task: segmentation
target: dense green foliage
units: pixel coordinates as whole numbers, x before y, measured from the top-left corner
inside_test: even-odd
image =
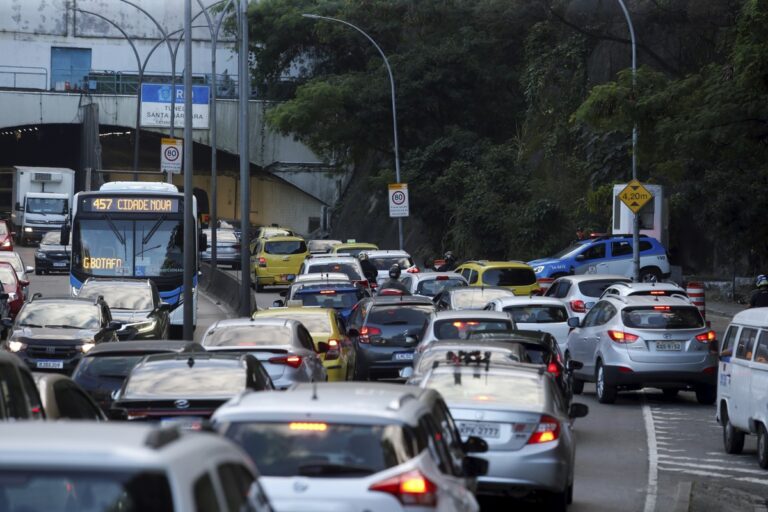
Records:
[[[692,254],[679,254],[688,266],[711,266],[736,249],[756,248],[764,252],[766,224],[758,221],[767,200],[755,193],[766,180],[766,89],[768,82],[768,27],[764,0],[629,1],[635,15],[641,67],[634,89],[630,72],[626,25],[620,11],[609,2],[553,0],[263,0],[251,8],[251,37],[254,42],[256,86],[273,99],[287,100],[270,111],[268,121],[281,132],[293,134],[332,162],[357,165],[376,154],[380,167],[370,181],[371,194],[381,194],[394,177],[389,81],[380,55],[362,35],[342,24],[303,18],[300,13],[316,13],[348,21],[369,32],[389,57],[396,83],[403,180],[410,184],[412,211],[430,228],[426,236],[434,251],[449,248],[463,256],[530,258],[553,252],[569,241],[577,223],[604,231],[609,226],[611,185],[630,177],[630,128],[637,122],[640,134],[640,179],[665,184],[672,207],[672,250],[694,243]],[[289,72],[300,77],[291,87],[280,87]],[[717,250],[700,251],[704,245],[723,249],[718,261]],[[386,211],[372,214],[385,220]]]

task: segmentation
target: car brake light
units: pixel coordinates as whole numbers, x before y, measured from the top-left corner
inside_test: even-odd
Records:
[[[559,422],[553,417],[546,415],[542,415],[539,423],[529,439],[527,444],[537,444],[554,441],[559,438],[560,428]]]
[[[390,494],[397,498],[404,505],[417,505],[429,507],[434,507],[437,503],[437,486],[423,475],[420,471],[416,470],[389,478],[377,483],[372,484],[369,488],[370,491],[376,491]]]
[[[547,367],[547,372],[554,375],[555,377],[559,377],[560,375],[560,370],[559,365],[555,362],[550,362]]]
[[[455,327],[460,328],[467,326],[475,326],[479,325],[479,322],[475,321],[471,321],[465,322],[458,321],[451,324]]]
[[[711,342],[716,340],[716,335],[715,331],[711,330],[706,333],[703,333],[695,336],[695,339],[700,342],[705,343]]]
[[[333,290],[321,290],[320,293],[322,295],[335,295],[337,291]]]
[[[409,268],[405,271],[408,273],[419,273],[420,271],[418,267],[414,266]]]
[[[381,335],[381,331],[379,328],[375,327],[363,326],[360,331],[359,340],[362,343],[370,343],[370,336],[375,335]]]
[[[607,333],[612,340],[617,343],[630,343],[635,341],[639,339],[639,336],[629,333],[621,331],[612,330],[608,330]]]
[[[302,357],[295,355],[290,355],[288,356],[283,356],[273,357],[267,360],[269,363],[276,364],[283,364],[289,366],[293,368],[298,368],[302,363]]]
[[[439,275],[441,276],[437,276],[436,279],[438,281],[442,281],[449,280],[449,276],[443,275]]]
[[[381,290],[380,295],[384,296],[388,296],[403,295],[403,291],[398,289],[388,288]]]
[[[569,303],[572,310],[577,313],[582,313],[586,312],[586,306],[583,300],[573,300]]]
[[[654,306],[653,309],[659,311],[668,311],[670,310],[670,306]]]
[[[259,257],[258,262],[259,267],[265,267],[267,266],[267,262],[265,257]]]
[[[293,422],[289,424],[289,429],[293,431],[305,431],[322,432],[326,431],[328,427],[326,423],[314,422]]]
[[[662,291],[652,291],[651,290],[650,295],[665,295],[666,292]]]
[[[712,366],[704,369],[703,372],[706,375],[714,375],[717,373],[718,367],[716,366]]]
[[[339,349],[340,345],[339,341],[335,339],[328,339],[327,343],[328,345],[328,350],[325,355],[325,359],[326,361],[339,359],[340,353]]]

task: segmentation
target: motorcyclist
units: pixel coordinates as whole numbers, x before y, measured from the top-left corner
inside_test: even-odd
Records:
[[[456,266],[456,259],[451,251],[447,251],[444,255],[444,260],[443,264],[436,268],[435,270],[441,272],[453,271]]]
[[[377,280],[378,270],[374,264],[370,260],[366,252],[360,252],[358,256],[363,273],[364,277],[371,283],[375,284]]]
[[[768,307],[768,276],[760,274],[756,279],[756,290],[753,291],[750,298],[750,308],[761,307]]]
[[[377,295],[383,295],[392,294],[411,295],[410,291],[399,279],[401,272],[400,266],[396,263],[390,267],[389,272],[390,279],[382,283],[379,287]],[[385,291],[389,289],[389,292]]]

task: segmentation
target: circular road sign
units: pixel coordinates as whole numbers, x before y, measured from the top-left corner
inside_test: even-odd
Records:
[[[179,158],[180,154],[180,153],[177,147],[173,146],[170,146],[165,149],[164,153],[165,159],[171,162],[175,161]]]
[[[405,203],[406,198],[405,194],[401,191],[395,191],[392,195],[392,202],[397,205],[401,205]]]

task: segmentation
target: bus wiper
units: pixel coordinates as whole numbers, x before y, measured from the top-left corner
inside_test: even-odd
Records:
[[[163,246],[160,244],[157,245],[152,247],[145,248],[139,252],[135,253],[135,257],[141,256],[142,255],[146,252],[151,251],[155,249],[161,248]]]
[[[142,239],[142,246],[144,246],[152,237],[159,228],[162,222],[166,220],[168,214],[163,214],[156,222],[150,230]]]
[[[118,239],[123,246],[125,246],[125,238],[119,231],[114,223],[112,219],[108,214],[104,214],[103,217],[108,223],[111,229]]]

